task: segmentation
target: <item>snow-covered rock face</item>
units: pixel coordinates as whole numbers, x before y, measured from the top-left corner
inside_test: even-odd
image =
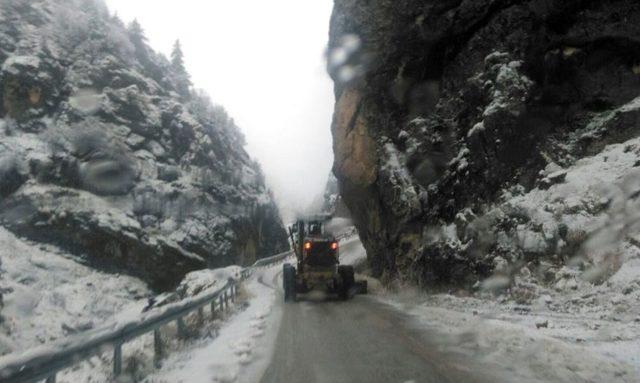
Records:
[[[349,218],[350,214],[340,194],[338,186],[338,182],[332,171],[330,172],[325,189],[323,194],[322,211],[330,213],[334,217]]]
[[[330,62],[329,70],[336,84],[336,109],[332,128],[336,153],[334,169],[342,196],[353,217],[375,274],[413,280],[424,285],[482,285],[478,282],[492,276],[504,282],[503,288],[515,283],[514,273],[526,265],[531,278],[547,279],[554,284],[558,270],[571,259],[586,259],[586,270],[606,260],[608,267],[592,272],[594,283],[612,274],[619,266],[612,251],[592,251],[594,241],[599,245],[623,239],[620,235],[607,236],[602,224],[623,225],[626,235],[631,231],[611,202],[627,203],[611,196],[611,190],[626,188],[638,159],[633,138],[639,135],[640,55],[640,5],[622,1],[598,2],[531,1],[517,2],[489,0],[459,2],[374,0],[337,0],[332,18],[329,58],[340,54],[340,60]],[[359,42],[356,48],[344,51],[345,35]],[[612,187],[607,191],[596,188],[597,179]],[[614,169],[598,164],[616,158]],[[626,145],[606,147],[631,140]],[[621,193],[633,200],[637,195]]]
[[[102,0],[58,0],[24,1],[5,1],[0,4],[0,207],[0,223],[13,232],[37,241],[49,242],[81,255],[93,267],[140,276],[156,290],[171,290],[187,272],[201,268],[253,262],[256,258],[280,252],[287,246],[286,235],[260,169],[244,150],[244,138],[222,107],[212,105],[207,96],[197,91],[187,92],[168,60],[150,49],[139,31],[127,27],[109,14]]]

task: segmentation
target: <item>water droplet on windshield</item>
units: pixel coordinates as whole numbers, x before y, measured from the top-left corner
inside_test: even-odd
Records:
[[[78,111],[84,114],[88,115],[93,114],[99,110],[101,103],[101,95],[92,89],[82,89],[77,91],[74,95],[69,98],[69,102],[72,107]]]
[[[340,38],[337,45],[328,52],[328,67],[330,72],[334,73],[337,81],[345,83],[352,81],[364,73],[364,67],[359,61],[359,54],[362,43],[360,37],[354,34],[347,34]]]

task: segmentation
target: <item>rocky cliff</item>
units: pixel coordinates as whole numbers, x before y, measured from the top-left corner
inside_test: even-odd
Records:
[[[616,249],[593,245],[624,245],[637,229],[634,208],[637,196],[632,185],[639,159],[637,146],[630,140],[640,134],[640,5],[634,1],[478,0],[432,1],[428,0],[336,0],[331,22],[328,69],[335,82],[336,108],[332,127],[335,156],[334,168],[342,196],[351,213],[365,246],[374,275],[416,282],[424,286],[469,286],[498,273],[508,282],[525,268],[532,279],[556,278],[558,269],[578,258],[596,279],[619,266]],[[619,227],[614,236],[606,227]],[[613,157],[615,165],[601,166]]]
[[[187,272],[200,268],[251,263],[257,258],[279,252],[287,247],[286,235],[277,210],[259,167],[245,152],[243,136],[222,107],[214,106],[204,94],[190,89],[186,72],[148,47],[139,25],[125,26],[98,0],[42,0],[36,1],[2,0],[0,9],[0,223],[9,230],[30,240],[51,243],[80,255],[86,263],[103,270],[139,276],[157,291],[173,288]]]

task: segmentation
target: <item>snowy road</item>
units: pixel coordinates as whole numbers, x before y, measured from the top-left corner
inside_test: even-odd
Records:
[[[298,382],[320,383],[327,382],[472,382],[492,381],[471,369],[470,363],[456,356],[439,352],[436,345],[430,344],[428,335],[424,331],[413,327],[408,317],[398,310],[367,296],[356,296],[351,301],[302,299],[298,303],[282,304],[280,275],[276,275],[268,284],[279,293],[275,304],[282,306],[283,314],[272,360],[261,381],[265,383]],[[342,252],[356,251],[359,241],[343,245]]]
[[[261,381],[265,383],[292,382],[306,382],[315,383],[328,382],[464,382],[485,381],[466,370],[466,365],[458,365],[451,359],[447,358],[429,345],[423,334],[406,326],[405,319],[400,313],[365,297],[356,297],[352,302],[303,302],[285,306],[284,313],[273,359]]]

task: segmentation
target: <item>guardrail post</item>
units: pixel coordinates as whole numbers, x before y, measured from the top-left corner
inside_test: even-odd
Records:
[[[215,299],[213,299],[210,304],[211,311],[211,315],[212,319],[215,319]]]
[[[114,345],[114,349],[113,372],[116,377],[120,375],[122,370],[122,345],[123,344],[119,343]]]
[[[228,290],[225,290],[224,293],[224,299],[225,307],[227,310],[229,306],[228,301]]]
[[[183,318],[178,318],[176,321],[177,325],[178,335],[180,338],[185,338],[187,333],[186,328],[186,326]]]
[[[203,323],[204,321],[204,308],[202,307],[201,306],[198,310],[198,318],[200,323]]]
[[[154,366],[155,368],[159,368],[163,350],[162,349],[162,343],[161,334],[159,329],[155,329],[154,332]]]
[[[219,300],[220,311],[223,312],[224,310],[224,299],[222,294],[221,293]]]
[[[56,383],[56,374],[54,374],[50,376],[45,380],[45,383]]]
[[[237,287],[234,283],[231,287],[231,301],[235,303],[235,299],[237,292]]]

